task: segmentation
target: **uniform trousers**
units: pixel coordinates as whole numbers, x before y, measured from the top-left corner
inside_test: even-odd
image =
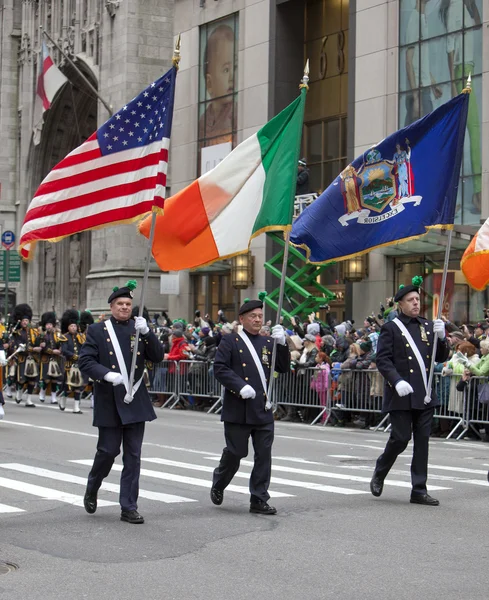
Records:
[[[377,460],[375,471],[375,476],[384,480],[397,458],[406,448],[412,436],[413,440],[413,456],[411,466],[412,494],[428,494],[426,485],[427,477],[429,441],[434,408],[421,410],[397,410],[390,412],[391,432],[383,454]]]
[[[99,435],[94,463],[88,477],[87,489],[88,493],[96,493],[99,489],[103,480],[109,474],[115,459],[120,453],[120,447],[122,442],[123,453],[122,457],[123,465],[120,482],[120,504],[123,511],[137,510],[137,502],[139,491],[139,482],[141,458],[141,451],[145,426],[145,422],[131,424],[114,427],[99,427]]]
[[[267,502],[270,497],[268,490],[271,474],[271,452],[274,436],[274,422],[258,425],[238,424],[224,421],[224,431],[226,446],[223,451],[220,462],[213,475],[213,487],[221,491],[227,487],[240,467],[240,460],[248,455],[248,447],[250,435],[252,440],[254,451],[254,464],[250,478],[249,487],[251,496],[250,501],[254,503],[259,501]]]

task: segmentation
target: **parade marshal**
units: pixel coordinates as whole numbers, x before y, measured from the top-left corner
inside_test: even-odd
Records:
[[[123,443],[123,466],[120,485],[121,520],[136,524],[143,523],[145,519],[137,512],[141,452],[145,423],[156,418],[149,395],[143,380],[144,365],[146,360],[157,363],[163,360],[163,349],[154,333],[150,331],[146,320],[142,317],[131,318],[133,290],[137,282],[130,281],[125,287],[115,288],[108,301],[112,315],[110,319],[89,326],[86,341],[81,348],[78,364],[83,375],[94,380],[94,410],[93,425],[99,428],[99,436],[95,458],[88,480],[84,503],[86,511],[91,514],[97,509],[97,493],[104,479],[109,473]],[[134,379],[133,400],[129,404],[124,401],[129,385],[128,376],[131,368],[132,354],[137,351],[137,360]],[[138,348],[134,348],[137,329],[140,333]]]
[[[372,494],[377,497],[382,494],[384,480],[399,455],[405,450],[412,436],[414,445],[411,466],[412,489],[410,503],[437,506],[439,501],[431,497],[427,491],[428,446],[434,410],[439,404],[434,388],[428,392],[427,385],[432,358],[435,336],[438,336],[435,358],[437,362],[444,362],[449,356],[449,347],[445,339],[445,327],[441,318],[431,321],[419,316],[420,308],[419,286],[422,282],[422,278],[414,278],[414,284],[402,287],[397,293],[394,300],[398,303],[399,313],[398,317],[382,326],[377,348],[376,365],[385,381],[384,388],[383,411],[390,413],[391,433],[383,454],[378,458],[370,487]]]
[[[239,319],[243,329],[239,334],[224,335],[218,347],[214,365],[214,376],[225,387],[221,419],[224,423],[225,446],[219,465],[214,471],[211,493],[211,501],[217,505],[222,504],[224,492],[239,468],[240,460],[248,455],[249,439],[251,435],[254,451],[254,465],[250,478],[250,512],[271,515],[278,511],[267,503],[270,497],[268,490],[271,473],[271,452],[274,435],[274,416],[272,410],[265,410],[268,385],[272,374],[270,369],[274,340],[277,342],[276,372],[287,373],[290,369],[290,356],[286,341],[284,329],[279,325],[273,326],[271,336],[260,336],[259,332],[263,324],[263,304],[259,299],[244,302],[239,311]]]

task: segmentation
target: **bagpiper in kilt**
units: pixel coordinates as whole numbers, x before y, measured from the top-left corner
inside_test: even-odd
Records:
[[[11,332],[9,336],[8,361],[8,376],[7,381],[9,388],[15,385],[16,391],[16,395],[15,400],[19,405],[22,399],[22,391],[25,386],[27,394],[25,405],[27,407],[35,407],[31,397],[34,390],[39,370],[37,361],[33,354],[33,348],[35,344],[36,330],[31,326],[32,314],[32,310],[30,306],[26,304],[20,304],[14,307],[11,320]]]
[[[39,363],[39,387],[40,391],[39,398],[41,402],[45,401],[46,390],[49,384],[51,384],[51,404],[57,404],[56,392],[60,391],[62,384],[63,372],[61,368],[61,343],[67,339],[56,331],[56,314],[53,312],[47,312],[42,314],[41,319],[41,326],[43,331],[37,336],[35,343],[34,351],[38,352],[40,358]]]
[[[81,348],[86,339],[86,334],[79,332],[79,311],[72,309],[68,309],[63,314],[61,321],[61,334],[65,337],[66,341],[62,342],[62,353],[65,358],[63,389],[62,393],[59,398],[59,406],[60,410],[64,411],[66,407],[66,400],[69,394],[73,392],[74,402],[73,414],[82,414],[80,407],[81,394],[85,386],[85,382],[78,367],[78,359]]]

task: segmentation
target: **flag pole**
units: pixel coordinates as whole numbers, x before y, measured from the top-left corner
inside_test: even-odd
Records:
[[[96,96],[107,110],[110,116],[113,116],[113,111],[111,106],[106,102],[87,78],[82,72],[70,58],[62,49],[50,35],[40,25],[41,33],[45,35],[58,50],[67,61],[75,70],[89,88]],[[42,50],[41,55],[42,57]]]
[[[284,252],[278,302],[277,300],[277,312],[276,323],[279,325],[282,311],[286,277],[289,253],[290,239],[290,229],[286,231],[284,241]],[[270,379],[267,394],[267,398],[265,406],[265,410],[269,410],[273,408],[274,413],[277,407],[277,403],[274,400],[273,392],[275,379],[275,370],[277,351],[277,341],[274,340],[270,370]],[[309,60],[307,60],[304,70],[303,78],[300,85],[300,89],[308,89],[309,73]]]
[[[446,284],[451,246],[452,241],[453,229],[448,230],[447,244],[445,252],[444,263],[438,308],[436,319],[440,319],[442,315]],[[425,406],[431,402],[432,384],[433,380],[438,336],[434,336],[433,347],[429,376],[427,384],[426,395],[424,400]],[[466,84],[466,86],[461,93],[470,94],[472,89],[471,82],[471,74],[469,73]]]
[[[146,288],[149,274],[149,270],[156,225],[157,210],[153,207],[150,231],[148,242],[143,280],[139,304],[139,317],[143,316]],[[138,353],[139,330],[136,330],[135,342],[133,350],[130,375],[129,376],[128,389],[124,399],[125,404],[130,404],[133,399],[133,395],[134,377]],[[178,70],[180,59],[180,48],[181,38],[179,33],[175,46],[173,58],[173,66]]]

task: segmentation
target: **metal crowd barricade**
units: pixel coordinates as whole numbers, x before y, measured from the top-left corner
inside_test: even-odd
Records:
[[[328,388],[322,389],[320,385],[314,385],[315,377],[319,373],[320,369],[314,368],[307,368],[295,371],[291,371],[277,374],[277,378],[274,387],[275,400],[278,405],[283,406],[291,405],[300,408],[314,408],[319,410],[311,424],[314,424],[324,417],[324,420],[328,418],[330,409],[331,399]]]
[[[480,396],[484,385],[489,385],[489,381],[487,377],[480,377],[472,376],[464,391],[463,429],[456,439],[461,439],[470,429],[475,432],[477,436],[482,437],[478,427],[475,425],[485,425],[487,434],[489,431],[489,404],[483,401]]]
[[[165,400],[163,407],[168,407],[172,408],[179,402],[178,389],[179,374],[178,361],[171,361],[165,360],[161,362],[153,365],[153,372],[150,376],[150,386],[149,391],[150,395],[158,396],[160,395],[169,396]]]
[[[183,361],[179,361],[179,384],[178,393],[180,400],[185,399],[189,405],[195,404],[195,399],[198,398],[203,400],[208,399],[220,399],[221,395],[221,386],[217,380],[213,377],[213,363],[208,361],[198,361],[187,360]],[[214,409],[216,402],[209,408]]]

